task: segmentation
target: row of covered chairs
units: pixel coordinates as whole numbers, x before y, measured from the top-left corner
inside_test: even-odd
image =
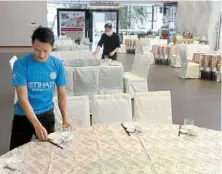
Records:
[[[75,127],[90,126],[92,122],[92,124],[103,123],[126,122],[134,121],[141,122],[146,122],[161,123],[172,124],[171,94],[170,91],[158,91],[154,92],[140,92],[135,94],[134,107],[134,114],[132,110],[131,98],[129,94],[100,95],[94,95],[92,102],[92,119],[90,122],[90,113],[89,100],[88,96],[68,96],[68,113],[71,124]],[[55,98],[55,113],[56,127],[62,124],[62,119],[57,102],[57,98]]]
[[[91,51],[87,50],[83,50],[79,51],[54,51],[49,54],[64,61],[65,62],[76,59],[93,59],[97,57],[93,56]]]

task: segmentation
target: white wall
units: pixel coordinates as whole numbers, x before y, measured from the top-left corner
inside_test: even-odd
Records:
[[[34,22],[38,25],[47,26],[47,2],[45,1],[0,1],[0,46],[31,46],[31,38],[30,38],[33,30],[36,26],[29,27],[31,23]]]
[[[215,48],[216,38],[216,27],[219,20],[221,5],[220,1],[178,1],[178,6],[176,19],[177,31],[182,32],[187,30],[191,31],[194,35],[195,36],[207,36],[207,37],[209,41],[210,47],[213,50]]]

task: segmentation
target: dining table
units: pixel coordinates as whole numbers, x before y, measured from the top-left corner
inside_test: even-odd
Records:
[[[192,130],[193,132],[192,136],[180,133],[181,125],[171,124],[145,123],[134,122],[129,124],[138,127],[140,131],[128,133],[121,123],[110,123],[96,124],[89,127],[76,128],[72,133],[74,138],[62,149],[48,142],[43,142],[36,140],[26,144],[17,148],[24,153],[24,160],[20,167],[21,173],[28,174],[125,174],[123,173],[132,174],[222,174],[222,132],[214,130],[194,126]],[[3,168],[4,164],[13,152],[13,150],[1,156],[0,157],[0,174],[6,174],[11,172],[9,168]],[[17,171],[11,171],[13,174]]]

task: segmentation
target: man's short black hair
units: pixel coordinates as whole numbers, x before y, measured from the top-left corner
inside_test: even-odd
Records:
[[[52,47],[54,44],[55,40],[53,31],[50,28],[46,27],[40,27],[42,26],[38,27],[37,30],[36,28],[32,35],[32,42],[33,44],[35,40],[40,40],[38,41],[45,43],[49,43]]]
[[[106,23],[104,27],[105,28],[110,28],[111,29],[112,28],[112,24],[110,23]]]

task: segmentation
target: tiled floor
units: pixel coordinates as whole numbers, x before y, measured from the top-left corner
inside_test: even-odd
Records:
[[[179,69],[172,68],[167,66],[152,65],[150,69],[148,80],[149,91],[170,90],[172,94],[172,100],[173,122],[177,124],[183,124],[184,118],[189,117],[194,119],[196,125],[208,128],[217,130],[221,130],[221,84],[216,82],[206,81],[197,79],[195,80],[185,80],[177,78],[177,72]],[[20,51],[14,52],[0,53],[0,80],[1,78],[0,87],[0,155],[8,150],[10,135],[11,125],[13,114],[13,93],[14,91],[11,85],[11,72],[8,61],[14,55],[20,56],[26,54],[26,53]],[[125,71],[130,71],[133,61],[133,55],[129,55],[121,54],[119,57],[119,61],[123,63]]]

